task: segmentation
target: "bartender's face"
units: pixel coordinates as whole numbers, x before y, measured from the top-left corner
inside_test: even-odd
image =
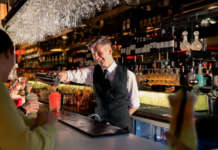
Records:
[[[96,47],[91,50],[93,58],[100,66],[106,68],[110,66],[111,65],[112,51],[111,46],[107,44],[105,45],[97,44]]]

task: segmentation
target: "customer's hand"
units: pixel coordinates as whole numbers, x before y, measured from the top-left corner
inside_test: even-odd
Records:
[[[38,114],[38,116],[36,120],[37,121],[37,125],[40,126],[46,124],[54,124],[57,120],[57,119],[53,114],[52,112],[48,111],[42,111],[41,113],[41,110]]]
[[[39,109],[39,104],[38,100],[30,100],[32,101],[27,101],[22,107],[26,110],[26,114],[32,113],[34,113],[32,112],[37,113]]]
[[[67,80],[67,72],[65,71],[63,71],[58,74],[59,76],[60,81],[63,82]]]
[[[187,146],[183,143],[177,138],[168,132],[165,132],[165,136],[166,136],[168,141],[172,146],[173,144],[175,148],[176,147],[177,150],[193,150]]]

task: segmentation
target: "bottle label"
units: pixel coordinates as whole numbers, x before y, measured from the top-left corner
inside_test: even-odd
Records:
[[[123,31],[127,30],[126,29],[126,21],[124,19],[122,27]]]
[[[175,46],[175,42],[176,41],[172,40],[170,41],[169,42],[169,47],[174,47]]]
[[[127,30],[130,29],[130,19],[127,19],[127,23],[126,28]]]
[[[131,44],[133,45],[130,45],[130,49],[132,50],[136,49],[136,45],[135,44]]]
[[[142,52],[145,53],[146,53],[147,47],[147,45],[144,45],[143,49],[142,47]]]
[[[135,54],[138,54],[140,49],[141,48],[136,48],[135,50]]]
[[[121,50],[121,54],[125,54],[125,48],[122,48]]]
[[[165,44],[164,42],[160,42],[160,47],[158,48],[164,48]]]
[[[156,46],[155,46],[158,50],[161,46],[161,43],[160,42],[156,42]]]
[[[169,46],[169,41],[165,41],[164,44],[164,48],[168,48]]]
[[[126,50],[126,55],[130,55],[130,47],[127,47]]]

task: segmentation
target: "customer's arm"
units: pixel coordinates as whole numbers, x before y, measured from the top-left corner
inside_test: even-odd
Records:
[[[130,99],[129,106],[129,114],[131,115],[139,108],[140,104],[139,94],[138,87],[135,74],[132,72],[128,70],[127,71],[127,86],[129,101]]]
[[[50,122],[44,123],[43,125],[32,128],[27,121],[27,120],[23,113],[19,112],[18,111],[9,95],[9,94],[6,88],[0,82],[0,95],[1,99],[0,104],[0,123],[1,121],[0,128],[0,147],[1,149],[10,150],[54,150],[55,140],[56,127]]]

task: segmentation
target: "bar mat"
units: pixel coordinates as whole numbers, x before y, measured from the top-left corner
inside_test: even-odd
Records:
[[[97,122],[92,119],[85,116],[83,116],[79,114],[74,113],[70,113],[62,112],[58,117],[59,122],[63,123],[78,130],[79,131],[84,133],[92,137],[106,136],[111,135],[117,135],[122,134],[129,133],[128,130],[125,130],[118,127],[103,123],[101,123]]]

